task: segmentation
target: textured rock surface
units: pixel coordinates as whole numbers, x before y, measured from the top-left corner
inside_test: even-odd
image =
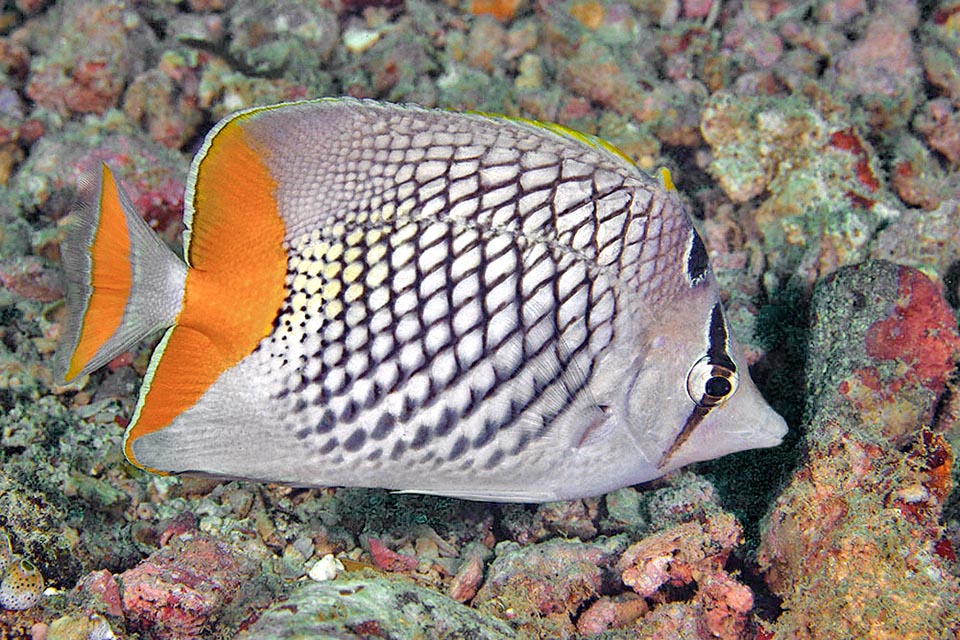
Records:
[[[809,351],[809,407],[803,444],[805,464],[798,470],[768,516],[758,559],[771,587],[783,600],[783,613],[773,627],[775,638],[955,638],[960,631],[960,584],[950,570],[953,553],[939,520],[950,488],[952,455],[942,432],[947,426],[937,405],[960,354],[955,318],[933,282],[915,269],[878,261],[843,269],[817,285],[813,300],[813,323]]]
[[[288,598],[269,609],[245,631],[237,636],[238,640],[272,640],[327,637],[336,638],[428,638],[442,640],[468,638],[480,640],[509,639],[518,637],[506,623],[480,615],[475,611],[433,591],[419,586],[407,580],[370,575],[347,576],[323,583],[307,582],[294,591]]]

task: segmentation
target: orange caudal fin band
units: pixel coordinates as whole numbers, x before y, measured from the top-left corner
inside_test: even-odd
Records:
[[[73,213],[74,219],[61,248],[67,291],[67,319],[63,328],[55,362],[56,375],[63,380],[69,380],[99,368],[156,330],[173,324],[182,304],[186,265],[165,245],[140,216],[108,167],[102,164],[91,178],[81,183],[82,196]]]

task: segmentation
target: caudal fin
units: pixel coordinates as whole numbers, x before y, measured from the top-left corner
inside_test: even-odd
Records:
[[[74,212],[76,218],[60,249],[67,290],[67,320],[63,328],[54,364],[58,378],[66,381],[99,368],[155,331],[173,324],[181,310],[187,266],[162,241],[135,210],[131,201],[105,164],[80,190],[86,192]]]

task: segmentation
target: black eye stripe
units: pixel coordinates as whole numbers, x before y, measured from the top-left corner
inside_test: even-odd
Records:
[[[688,278],[692,287],[698,284],[703,280],[709,265],[708,255],[705,245],[696,230],[691,231],[692,237],[688,249],[686,260],[686,269]]]
[[[727,350],[728,342],[728,336],[721,306],[718,302],[714,306],[712,312],[709,333],[709,345],[707,353],[711,364],[720,365],[727,368],[732,372],[736,372],[737,369],[735,364],[728,354]]]
[[[688,416],[686,422],[669,448],[664,452],[658,465],[658,469],[665,467],[672,457],[689,438],[710,411],[712,407],[708,407],[697,405]]]

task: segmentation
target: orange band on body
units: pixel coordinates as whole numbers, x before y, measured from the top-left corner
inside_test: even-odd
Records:
[[[195,404],[223,372],[241,362],[273,329],[273,322],[284,300],[287,257],[283,244],[285,229],[275,198],[276,184],[261,155],[248,144],[240,119],[231,121],[216,134],[197,170],[191,235],[188,253],[190,268],[187,273],[182,310],[159,358],[135,423],[126,436],[125,453],[133,462],[132,443],[139,437],[166,427],[180,414]]]

